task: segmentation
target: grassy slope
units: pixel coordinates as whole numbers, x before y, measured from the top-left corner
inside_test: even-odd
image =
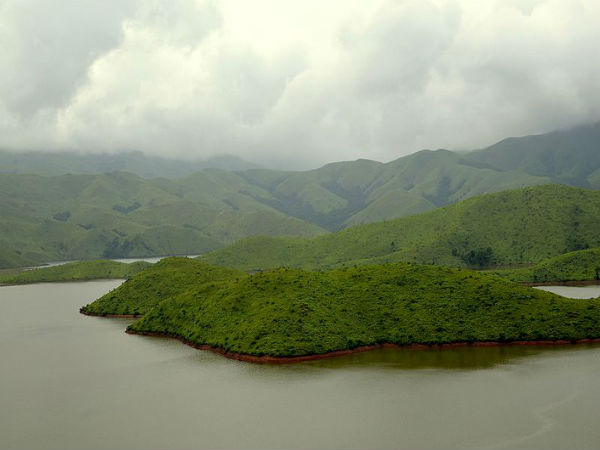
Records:
[[[548,177],[553,180],[584,187],[600,188],[599,178],[600,156],[600,122],[592,125],[586,125],[567,130],[558,131],[541,135],[527,136],[519,138],[508,138],[488,148],[465,155],[465,162],[482,167],[487,167],[502,171],[508,171],[517,170],[537,176]]]
[[[286,269],[252,275],[235,282],[227,281],[197,285],[179,295],[166,299],[129,327],[132,331],[174,334],[197,344],[206,344],[233,352],[255,355],[292,356],[316,354],[384,342],[400,344],[557,339],[576,339],[600,336],[600,299],[586,301],[569,299],[511,283],[500,278],[467,270],[407,264],[392,264],[380,266],[365,266],[322,272],[310,272]]]
[[[90,261],[74,262],[50,267],[34,269],[8,275],[0,275],[0,284],[25,284],[43,282],[72,281],[99,279],[114,279],[128,278],[150,267],[153,264],[142,261],[130,263],[125,263],[107,260],[100,260],[98,261]]]
[[[530,282],[534,283],[600,280],[600,249],[596,248],[572,252],[545,260],[531,267],[516,269],[495,270],[490,272],[515,282]]]
[[[167,298],[178,294],[196,285],[212,281],[233,279],[246,276],[245,274],[234,269],[209,266],[195,259],[176,257],[163,259],[148,269],[132,277],[118,287],[97,300],[81,309],[83,313],[95,315],[126,314],[139,315],[145,313],[161,301]]]
[[[208,263],[237,267],[243,269],[268,269],[281,266],[304,268],[325,268],[348,264],[368,264],[403,261],[461,266],[478,265],[510,264],[539,262],[543,259],[583,248],[600,246],[600,236],[597,232],[600,222],[600,192],[573,188],[559,185],[543,185],[481,196],[429,212],[396,220],[353,227],[334,233],[310,239],[261,237],[245,239],[231,246],[200,257]],[[486,257],[485,253],[488,247],[492,250]]]

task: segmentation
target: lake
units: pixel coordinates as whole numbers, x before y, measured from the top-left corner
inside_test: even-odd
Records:
[[[505,449],[535,448],[558,449],[596,449],[600,447],[600,429],[597,416],[600,409],[600,345],[554,347],[499,347],[422,351],[389,349],[287,366],[264,366],[229,360],[209,352],[197,351],[174,340],[127,335],[123,332],[129,320],[87,317],[79,314],[77,309],[119,285],[120,280],[0,287],[0,449],[99,449],[266,448]],[[596,286],[585,291],[600,295],[600,287]]]

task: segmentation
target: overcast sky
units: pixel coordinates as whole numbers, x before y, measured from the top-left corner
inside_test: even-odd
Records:
[[[600,120],[600,1],[596,0],[251,0],[69,0],[0,0],[0,148],[45,150],[74,149],[88,152],[138,150],[157,155],[192,158],[228,153],[262,164],[293,167],[313,167],[329,161],[365,158],[387,161],[424,148],[470,149],[486,146],[506,136],[539,133]]]

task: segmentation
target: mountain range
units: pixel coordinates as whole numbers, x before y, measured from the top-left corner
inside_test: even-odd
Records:
[[[127,163],[117,157],[113,166],[69,154],[52,155],[46,164],[40,157],[11,160],[7,153],[0,154],[0,267],[24,265],[48,260],[203,253],[254,235],[310,237],[364,223],[384,221],[425,212],[481,194],[542,184],[557,183],[600,190],[600,123],[542,135],[507,139],[487,148],[467,153],[425,150],[385,163],[367,160],[333,163],[314,170],[298,172],[246,167],[242,170],[204,169],[181,176],[183,164],[154,159],[138,154]],[[109,172],[114,168],[133,170],[144,173]],[[186,170],[195,170],[194,164],[187,164]]]

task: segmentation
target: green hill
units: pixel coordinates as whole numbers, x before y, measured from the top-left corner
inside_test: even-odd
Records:
[[[334,233],[309,239],[262,237],[244,239],[229,247],[206,254],[200,258],[207,263],[235,267],[247,270],[269,269],[282,266],[305,268],[324,268],[344,265],[410,261],[420,263],[480,267],[538,262],[546,258],[581,249],[600,246],[600,192],[557,185],[545,185],[479,196],[429,212],[405,218],[353,227]]]
[[[194,259],[178,257],[171,257],[163,259],[145,270],[130,278],[118,287],[92,303],[82,308],[80,312],[91,315],[138,315],[145,314],[151,308],[163,300],[181,293],[195,285],[210,282],[240,278],[247,275],[234,269],[210,266]]]
[[[495,270],[490,272],[515,282],[539,283],[600,280],[600,249],[594,248],[572,252],[545,260],[531,267],[516,269]]]
[[[146,269],[153,264],[143,261],[128,263],[106,260],[100,260],[98,261],[86,261],[67,263],[56,266],[39,268],[25,271],[14,274],[0,274],[0,284],[25,284],[43,282],[74,281],[90,280],[95,279],[117,279],[128,278],[139,272]]]
[[[586,301],[569,299],[511,283],[500,278],[468,270],[408,264],[377,265],[320,272],[280,269],[272,272],[255,274],[238,280],[198,284],[178,295],[167,298],[128,328],[130,332],[177,336],[196,345],[205,345],[247,355],[295,356],[319,354],[379,343],[410,344],[435,344],[456,342],[579,339],[600,337],[600,299]]]

